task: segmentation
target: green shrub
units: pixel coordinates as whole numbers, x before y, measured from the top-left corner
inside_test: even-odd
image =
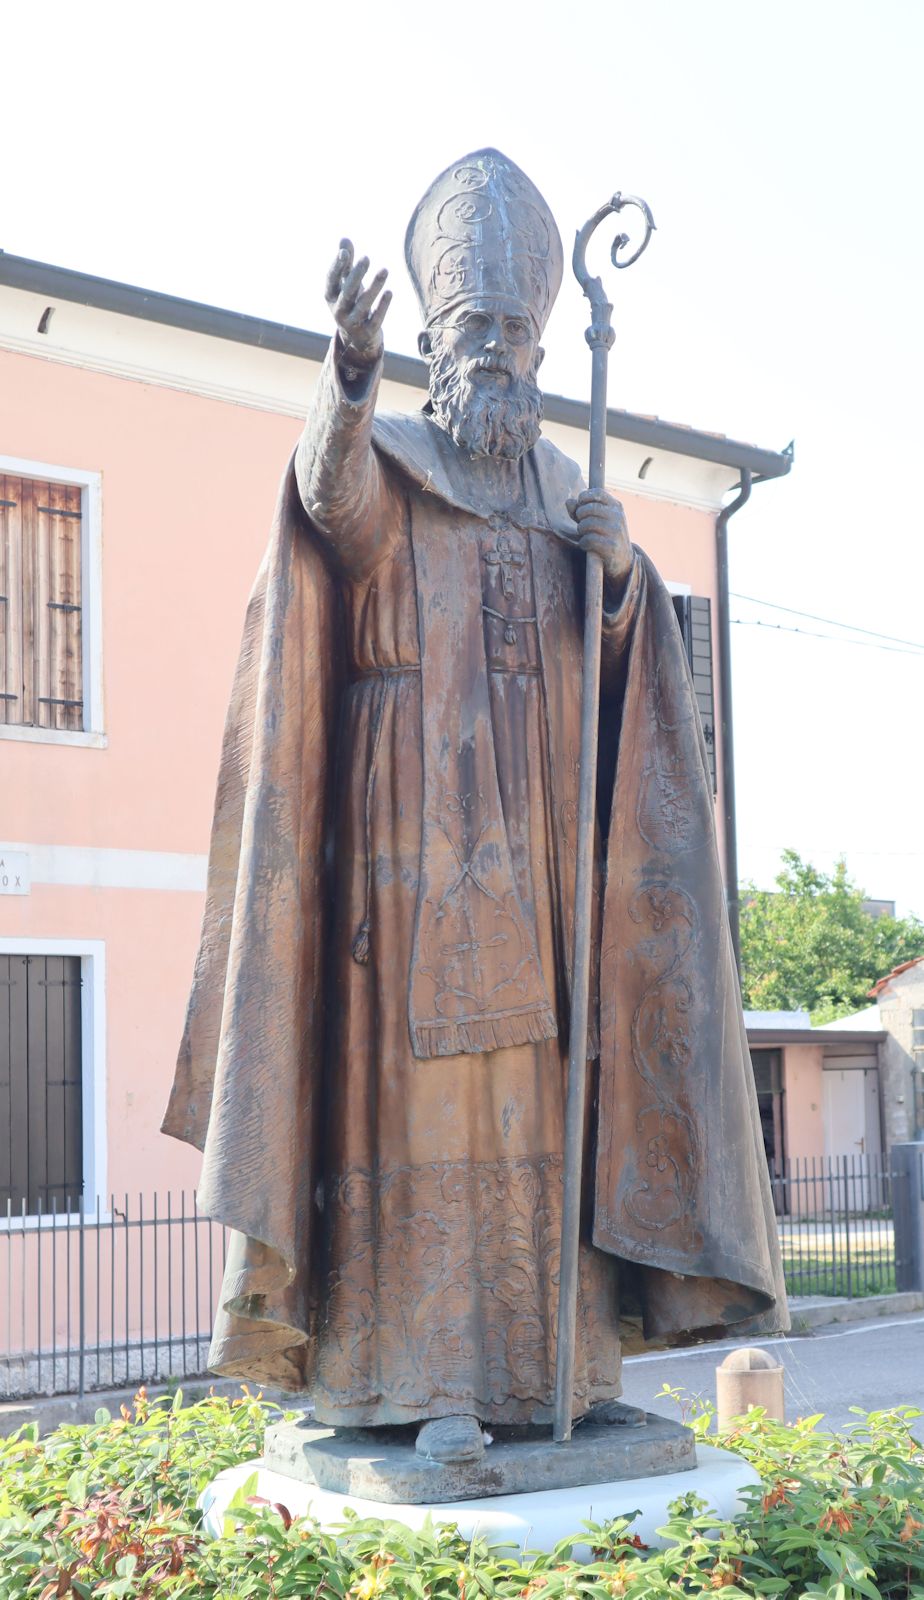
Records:
[[[482,1540],[466,1541],[455,1530],[430,1527],[415,1533],[394,1522],[351,1520],[335,1539],[284,1507],[253,1503],[253,1480],[236,1497],[221,1541],[203,1536],[196,1497],[220,1468],[251,1459],[260,1452],[263,1429],[279,1412],[245,1390],[240,1400],[208,1399],[184,1408],[181,1395],[149,1405],[144,1392],[115,1420],[101,1410],[92,1426],[65,1425],[41,1441],[31,1427],[0,1443],[0,1600],[176,1600],[497,1600],[639,1600],[708,1595],[845,1600],[924,1596],[924,1455],[912,1436],[912,1409],[864,1415],[845,1436],[820,1432],[818,1416],[784,1428],[754,1411],[719,1440],[708,1408],[686,1418],[701,1437],[737,1450],[760,1474],[761,1484],[745,1491],[748,1510],[733,1522],[720,1521],[694,1494],[673,1502],[664,1531],[671,1544],[649,1552],[632,1530],[632,1514],[605,1525],[587,1525],[549,1555],[514,1560],[491,1553]],[[571,1559],[572,1544],[591,1545],[594,1561],[582,1566]]]

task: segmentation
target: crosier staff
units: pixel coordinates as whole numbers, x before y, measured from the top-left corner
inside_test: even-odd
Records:
[[[564,1147],[564,1175],[553,1438],[558,1443],[571,1439],[586,1083],[594,844],[604,569],[601,556],[588,549],[586,560],[585,610],[574,929],[574,948]],[[630,266],[643,253],[656,226],[646,201],[617,193],[577,232],[572,261],[574,272],[592,307],[592,322],[585,335],[592,352],[588,489],[597,492],[605,489],[607,359],[613,343],[612,308],[600,278],[591,278],[586,265],[586,249],[593,234],[604,219],[630,205],[642,210],[646,229],[641,243],[629,256],[620,256],[630,237],[619,233],[611,246],[611,261],[618,270]]]

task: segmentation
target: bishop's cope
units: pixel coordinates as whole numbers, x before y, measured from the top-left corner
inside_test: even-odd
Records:
[[[479,1426],[547,1422],[553,1406],[574,891],[585,551],[603,557],[604,595],[590,1075],[573,1404],[575,1418],[620,1395],[619,1305],[640,1307],[647,1336],[763,1331],[787,1325],[775,1225],[724,902],[701,727],[670,597],[609,494],[585,491],[578,467],[541,435],[540,339],[562,279],[562,244],[550,210],[526,174],[495,150],[480,150],[451,165],[429,187],[408,225],[405,256],[421,308],[430,400],[416,415],[376,412],[388,294],[344,240],[326,286],[336,329],[294,458],[284,476],[267,554],[251,598],[223,746],[202,938],[166,1131],[203,1150],[199,1208],[233,1230],[209,1361],[214,1370],[310,1395],[319,1423],[369,1427],[457,1418],[455,1438],[480,1440]]]

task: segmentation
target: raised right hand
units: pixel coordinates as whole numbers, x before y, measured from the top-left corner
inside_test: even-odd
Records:
[[[362,281],[369,267],[369,258],[363,257],[354,263],[354,249],[350,239],[342,239],[337,256],[328,274],[326,289],[326,298],[342,337],[345,358],[349,363],[364,367],[373,367],[385,349],[381,327],[392,297],[390,290],[380,293],[387,276],[386,268],[377,272],[367,289]]]

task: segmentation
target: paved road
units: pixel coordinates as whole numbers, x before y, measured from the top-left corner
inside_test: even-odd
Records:
[[[924,1316],[918,1313],[903,1317],[881,1318],[874,1322],[821,1329],[810,1335],[766,1341],[765,1347],[775,1352],[785,1368],[787,1418],[823,1413],[830,1428],[841,1428],[857,1420],[849,1411],[853,1405],[872,1410],[903,1403],[917,1405],[924,1412]],[[654,1399],[664,1382],[715,1401],[715,1368],[734,1344],[702,1346],[699,1350],[646,1354],[627,1358],[624,1364],[624,1400],[672,1416],[677,1415],[672,1403]],[[919,1437],[924,1431],[924,1423],[919,1424]]]

